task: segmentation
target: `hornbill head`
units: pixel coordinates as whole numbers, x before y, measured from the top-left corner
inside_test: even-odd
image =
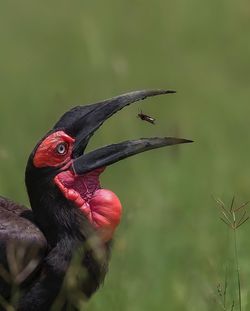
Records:
[[[32,207],[37,221],[42,218],[44,228],[48,225],[53,217],[53,224],[61,220],[70,231],[70,220],[69,211],[77,211],[98,232],[105,243],[112,238],[115,229],[119,223],[121,214],[121,205],[119,200],[113,192],[100,188],[99,177],[106,167],[116,162],[136,154],[149,150],[161,147],[191,142],[190,140],[168,137],[143,138],[136,140],[130,140],[115,144],[109,145],[87,153],[84,152],[91,137],[100,126],[111,116],[126,106],[150,96],[173,93],[175,91],[161,90],[144,90],[129,93],[94,104],[83,106],[77,106],[65,113],[55,125],[37,145],[30,156],[26,170],[26,184]]]

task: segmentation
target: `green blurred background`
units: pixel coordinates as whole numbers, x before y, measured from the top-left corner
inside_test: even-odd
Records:
[[[0,193],[28,205],[24,182],[24,171],[27,158],[34,145],[53,124],[62,113],[74,105],[94,102],[114,96],[127,91],[148,88],[168,88],[178,90],[177,94],[147,100],[126,109],[107,122],[93,139],[90,148],[127,139],[160,135],[177,136],[195,140],[193,144],[153,151],[122,161],[106,171],[102,178],[103,185],[117,193],[123,204],[124,210],[122,222],[117,232],[109,273],[104,286],[92,299],[88,306],[88,311],[118,310],[122,311],[153,310],[221,310],[216,300],[218,283],[223,282],[225,265],[229,257],[227,239],[227,229],[220,221],[212,195],[229,202],[235,193],[238,203],[250,200],[250,168],[249,164],[250,144],[248,138],[250,127],[250,36],[250,3],[246,0],[196,0],[148,1],[144,0],[68,1],[1,0],[0,5],[0,172]],[[239,253],[242,278],[243,303],[245,310],[250,310],[250,301],[247,307],[250,285],[250,247],[248,242],[250,223],[246,223],[239,231]],[[157,119],[157,125],[153,126],[136,118],[139,109]]]

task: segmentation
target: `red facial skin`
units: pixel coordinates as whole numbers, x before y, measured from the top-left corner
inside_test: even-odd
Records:
[[[92,225],[97,231],[104,243],[112,239],[114,232],[120,221],[122,210],[121,204],[117,196],[112,191],[105,189],[101,189],[99,177],[105,168],[100,168],[81,176],[74,175],[74,173],[69,170],[63,171],[55,176],[54,182],[66,198],[75,204],[87,218]],[[71,137],[62,131],[58,131],[49,136],[41,143],[36,152],[32,163],[38,168],[47,167],[59,167],[63,165],[63,170],[70,166],[73,147],[75,139]],[[63,154],[58,153],[58,145],[63,144],[66,148]]]
[[[62,131],[58,131],[53,133],[49,136],[45,138],[45,140],[41,143],[36,152],[33,161],[34,166],[39,168],[46,167],[56,167],[68,162],[71,160],[71,155],[73,147],[73,143],[75,142],[75,139],[71,137]],[[64,143],[67,148],[65,154],[59,154],[57,150],[57,146],[61,144]]]

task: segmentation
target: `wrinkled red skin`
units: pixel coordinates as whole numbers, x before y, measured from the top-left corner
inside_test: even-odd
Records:
[[[120,222],[122,211],[122,207],[118,197],[110,190],[100,188],[99,175],[105,170],[102,168],[81,176],[76,176],[70,171],[65,171],[57,175],[54,179],[55,183],[67,199],[73,201],[76,206],[82,211],[92,225],[96,228],[104,242],[106,242],[112,239],[114,232]]]
[[[112,191],[105,189],[100,189],[95,192],[93,196],[90,200],[89,203],[85,203],[80,209],[84,214],[85,212],[90,222],[97,228],[100,233],[102,240],[106,242],[113,238],[112,237],[117,226],[119,225],[122,211],[122,207],[119,199]]]
[[[86,217],[99,234],[103,242],[106,242],[112,239],[114,232],[120,221],[122,212],[122,206],[117,196],[112,191],[105,189],[101,189],[99,177],[105,168],[100,168],[81,176],[77,176],[69,170],[64,171],[55,176],[54,181],[57,186],[65,197],[76,205]],[[62,131],[58,131],[47,137],[39,146],[35,154],[33,162],[36,167],[56,167],[64,164],[63,169],[67,169],[70,165],[71,161],[71,156],[75,139],[69,136]],[[56,152],[56,147],[63,142],[68,143],[68,151],[63,155],[61,155]]]

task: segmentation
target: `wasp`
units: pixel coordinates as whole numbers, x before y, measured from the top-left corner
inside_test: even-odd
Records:
[[[150,116],[143,113],[142,114],[142,110],[140,113],[138,113],[137,117],[144,121],[146,121],[150,123],[155,125],[155,121],[156,119]]]

